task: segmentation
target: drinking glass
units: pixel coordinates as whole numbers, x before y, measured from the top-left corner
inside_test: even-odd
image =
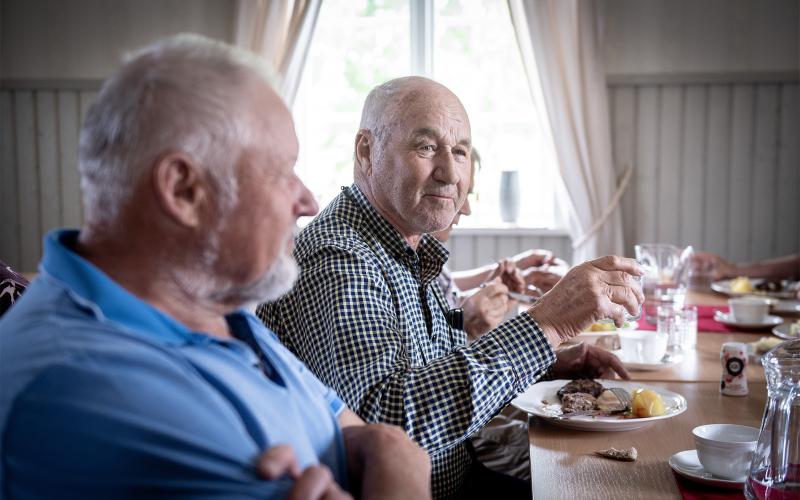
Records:
[[[679,327],[681,331],[681,346],[683,351],[696,349],[697,344],[698,326],[698,318],[697,307],[693,306],[685,306],[679,310]]]

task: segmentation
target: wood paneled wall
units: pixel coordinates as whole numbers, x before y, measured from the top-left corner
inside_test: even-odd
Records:
[[[619,175],[628,164],[635,167],[633,180],[622,200],[625,247],[630,255],[636,242],[670,242],[715,252],[737,261],[760,259],[800,251],[800,88],[795,77],[750,79],[746,76],[738,76],[730,81],[718,76],[713,78],[672,79],[664,83],[650,80],[613,82],[609,87],[614,159]]]
[[[0,197],[0,259],[25,272],[35,271],[42,252],[42,237],[49,230],[62,226],[77,227],[82,224],[82,209],[77,162],[77,147],[81,120],[96,95],[97,82],[21,82],[17,84],[5,84],[0,94]]]
[[[627,165],[634,165],[634,177],[621,202],[627,255],[632,255],[635,242],[669,242],[714,251],[736,260],[750,260],[800,251],[800,86],[795,78],[737,77],[728,82],[723,75],[708,79],[670,77],[662,82],[654,77],[610,79],[609,92],[614,159],[620,178]],[[78,133],[82,116],[96,95],[98,81],[38,82],[3,82],[0,103],[0,258],[23,271],[34,271],[41,256],[41,235],[56,226],[80,226],[82,219],[77,162]],[[452,268],[458,270],[479,266],[530,248],[546,248],[569,260],[572,254],[570,240],[564,231],[520,230],[464,230],[454,233],[450,243]]]

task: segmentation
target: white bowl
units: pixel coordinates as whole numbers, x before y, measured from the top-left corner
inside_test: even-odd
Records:
[[[763,298],[753,297],[744,297],[738,298],[728,299],[731,314],[737,322],[754,324],[763,322],[768,315],[770,304],[769,300]]]
[[[728,479],[739,479],[746,475],[756,446],[759,432],[758,428],[732,424],[709,424],[694,428],[693,431],[698,457],[705,470],[717,477]]]
[[[659,363],[666,352],[668,336],[667,334],[650,331],[627,331],[621,330],[617,332],[619,336],[622,353],[626,360],[637,363]]]

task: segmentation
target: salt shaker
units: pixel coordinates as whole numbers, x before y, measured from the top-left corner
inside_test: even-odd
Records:
[[[720,387],[720,391],[723,395],[736,396],[744,396],[748,394],[747,380],[745,370],[747,363],[747,348],[746,344],[737,342],[729,342],[722,345],[720,357],[722,368],[722,374]]]

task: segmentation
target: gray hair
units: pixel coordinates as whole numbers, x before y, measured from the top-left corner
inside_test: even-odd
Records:
[[[169,151],[182,151],[191,157],[208,175],[218,194],[218,207],[223,214],[235,205],[238,188],[233,170],[242,147],[252,135],[245,100],[247,83],[260,80],[272,85],[274,75],[265,62],[248,52],[196,35],[182,34],[162,40],[127,58],[121,69],[104,84],[96,101],[88,111],[80,134],[79,167],[85,212],[88,223],[111,223],[118,217],[121,208],[129,201],[135,185],[157,157]]]

